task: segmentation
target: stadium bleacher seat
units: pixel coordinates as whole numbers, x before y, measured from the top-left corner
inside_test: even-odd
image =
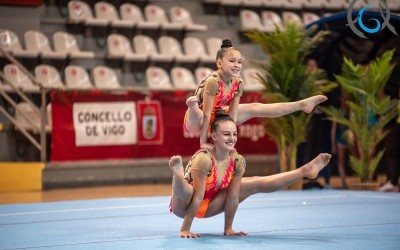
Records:
[[[265,87],[260,82],[257,76],[257,72],[259,74],[261,74],[261,71],[255,68],[244,68],[242,71],[242,76],[245,83],[244,88],[245,91],[258,91],[263,89]]]
[[[120,7],[119,11],[120,13],[121,20],[123,20],[127,22],[131,22],[133,23],[135,28],[140,29],[150,29],[150,30],[159,28],[160,24],[157,22],[146,21],[144,17],[142,12],[139,7],[131,3],[123,3]]]
[[[161,36],[158,40],[158,45],[160,49],[161,54],[168,55],[172,55],[175,60],[175,61],[183,63],[193,63],[197,61],[197,57],[195,55],[185,54],[183,53],[182,48],[182,47],[177,39],[171,36]]]
[[[291,11],[283,11],[282,14],[282,18],[283,22],[294,22],[300,25],[304,25],[303,24],[301,17],[296,13]]]
[[[146,20],[157,23],[159,24],[161,29],[166,30],[183,30],[184,26],[184,24],[180,23],[171,22],[168,18],[166,13],[164,9],[159,6],[152,4],[148,4],[145,8],[144,15],[145,13]]]
[[[207,50],[209,55],[216,57],[217,52],[218,52],[221,47],[221,42],[222,44],[223,39],[216,37],[209,37],[208,39],[207,37],[206,44]]]
[[[93,85],[90,79],[88,72],[82,66],[76,65],[69,65],[65,68],[64,73],[65,77],[65,83],[68,88],[77,89],[93,89]]]
[[[68,12],[69,22],[72,23],[82,23],[87,26],[97,26],[104,27],[108,25],[109,21],[106,19],[102,19],[94,17],[93,12],[91,8],[86,2],[75,0],[68,2]]]
[[[60,75],[58,71],[55,67],[51,65],[42,64],[35,67],[35,75],[37,82],[41,83],[43,87],[52,88],[59,88],[63,89],[65,86],[62,81]]]
[[[63,51],[55,51],[51,48],[50,43],[48,37],[41,32],[42,31],[33,30],[29,30],[25,32],[24,37],[26,48],[31,51],[35,51],[37,53],[44,59],[64,59],[67,57],[67,53]]]
[[[183,43],[185,54],[187,54],[198,57],[199,61],[205,63],[211,63],[215,62],[215,57],[208,54],[208,53],[203,42],[199,38],[195,37],[188,36],[184,38]]]
[[[32,132],[37,133],[40,131],[41,121],[40,113],[36,112],[35,109],[26,102],[19,102],[17,105],[15,112],[15,117],[14,117],[17,124],[22,128]],[[47,104],[46,108],[47,124],[46,122],[45,128],[46,132],[50,132],[51,130],[51,104]]]
[[[302,15],[302,19],[305,26],[306,26],[310,24],[319,20],[320,18],[317,14],[309,12],[304,12]]]
[[[211,68],[205,67],[199,67],[195,69],[195,77],[197,84],[197,85],[201,83],[204,78],[210,75],[213,71]]]
[[[186,90],[195,90],[197,86],[192,72],[188,69],[183,67],[173,67],[171,70],[171,75],[172,83],[175,89]]]
[[[143,54],[134,53],[132,49],[131,43],[129,42],[128,38],[123,35],[119,34],[112,34],[107,37],[108,58],[113,59],[122,59],[128,61],[138,61],[143,62],[147,61],[148,58],[149,57]]]
[[[3,69],[4,75],[7,81],[14,85],[15,87],[20,88],[24,91],[29,92],[35,92],[39,90],[39,86],[34,85],[34,84],[28,76],[17,67],[17,65],[13,64],[6,64]]]
[[[95,53],[91,51],[83,51],[79,48],[78,43],[75,37],[71,34],[67,32],[62,31],[58,31],[53,34],[53,39],[55,50],[59,52],[63,52],[67,53],[69,57],[73,58],[88,59],[93,58],[95,57]]]
[[[250,10],[242,10],[241,9],[240,14],[241,31],[245,32],[255,30],[260,31],[264,31],[264,27],[260,17],[258,13],[254,11]]]
[[[96,66],[92,71],[92,76],[94,83],[95,87],[101,89],[120,89],[121,85],[115,72],[112,68],[102,65],[98,66]]]
[[[134,46],[137,53],[148,57],[150,61],[157,62],[172,62],[174,59],[173,55],[167,54],[160,54],[157,48],[157,46],[155,42],[151,37],[144,35],[136,35],[133,39],[133,46]]]
[[[282,27],[282,19],[277,13],[273,11],[266,10],[261,13],[261,15],[264,26],[265,31],[271,33],[276,31],[276,27]]]
[[[182,7],[178,6],[175,6],[169,9],[170,17],[172,23],[176,23],[183,24],[183,29],[187,31],[203,31],[207,30],[207,25],[200,24],[194,23],[191,15],[189,11],[186,9]]]
[[[38,53],[35,51],[27,50],[23,49],[18,36],[17,36],[15,32],[7,29],[0,29],[0,46],[6,51],[10,53],[14,56],[16,57],[33,58],[38,57]],[[1,51],[0,54],[1,56]]]
[[[129,20],[121,20],[119,16],[118,12],[114,5],[104,1],[100,1],[95,4],[94,9],[95,14],[97,19],[106,20],[108,21],[108,23],[111,27],[122,28],[133,28],[134,26],[134,22]]]
[[[168,90],[173,89],[173,87],[170,80],[169,74],[162,68],[155,66],[151,66],[146,69],[146,78],[149,89],[154,90]]]

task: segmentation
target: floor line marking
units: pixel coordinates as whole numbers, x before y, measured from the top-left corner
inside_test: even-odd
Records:
[[[97,208],[86,208],[66,209],[58,210],[36,211],[28,212],[8,213],[0,214],[0,217],[15,216],[35,215],[42,214],[62,213],[79,212],[94,211],[109,210],[124,209],[141,208],[160,207],[170,205],[167,203],[163,203],[159,204],[151,204],[137,205],[121,206],[117,206]],[[315,199],[332,199],[350,197],[360,197],[373,198],[377,198],[376,196],[340,194],[341,195],[336,195],[318,196],[314,195],[297,197],[292,197],[270,198],[250,198],[245,202],[251,202],[272,201],[282,201]],[[383,196],[379,196],[379,198],[383,198],[396,199],[389,197]]]

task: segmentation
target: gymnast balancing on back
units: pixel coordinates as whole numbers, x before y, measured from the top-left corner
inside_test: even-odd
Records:
[[[218,110],[211,126],[211,136],[214,146],[214,150],[199,149],[192,157],[184,170],[182,163],[182,159],[179,155],[171,157],[169,165],[173,174],[172,185],[172,194],[170,208],[171,212],[184,220],[179,234],[180,238],[198,238],[199,234],[190,231],[194,217],[202,218],[214,216],[220,213],[225,213],[224,235],[247,235],[246,232],[233,230],[233,220],[239,204],[253,194],[273,192],[292,184],[305,177],[312,179],[316,178],[320,170],[324,168],[329,162],[331,155],[326,153],[320,154],[310,162],[295,170],[270,176],[256,177],[243,177],[246,166],[245,158],[233,150],[237,140],[237,126],[231,117],[222,110]]]
[[[327,97],[323,95],[317,95],[300,101],[268,104],[260,103],[239,104],[241,96],[243,92],[244,82],[240,76],[243,62],[242,55],[237,49],[233,47],[230,40],[225,39],[222,43],[221,47],[217,53],[216,60],[217,69],[208,76],[200,83],[193,96],[189,97],[186,102],[188,108],[185,114],[184,122],[183,126],[185,131],[194,134],[200,135],[200,147],[208,149],[212,149],[212,145],[207,143],[208,135],[210,131],[209,127],[215,115],[216,110],[223,109],[227,112],[236,124],[240,124],[252,118],[259,117],[278,117],[300,110],[310,114],[315,106],[327,100]]]

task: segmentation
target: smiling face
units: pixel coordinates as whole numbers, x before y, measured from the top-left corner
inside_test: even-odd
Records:
[[[234,49],[231,49],[227,50],[223,57],[217,60],[217,66],[223,75],[228,76],[239,76],[241,72],[242,68],[243,60],[241,53],[238,50]]]
[[[215,148],[220,149],[229,151],[234,150],[235,145],[237,141],[237,129],[236,125],[233,121],[229,120],[223,120],[225,121],[220,121],[217,126],[216,131],[212,132],[211,136],[214,142]]]

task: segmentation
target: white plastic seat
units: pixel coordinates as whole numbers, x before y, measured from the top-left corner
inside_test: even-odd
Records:
[[[175,89],[186,90],[195,90],[197,87],[193,74],[189,69],[182,67],[173,67],[171,70],[171,75],[172,83],[175,88]]]
[[[181,62],[188,63],[192,63],[197,61],[197,57],[192,55],[184,54],[183,54],[181,46],[178,40],[177,39],[170,36],[161,36],[158,40],[158,45],[160,49],[161,54],[167,55],[171,55],[176,61]]]
[[[211,63],[215,62],[215,60],[214,56],[209,55],[206,49],[204,44],[199,38],[195,37],[189,37],[189,36],[184,38],[183,43],[185,54],[190,54],[190,55],[198,57],[198,59],[202,62],[207,63]]]
[[[38,56],[38,53],[36,51],[24,50],[21,45],[20,41],[18,37],[13,31],[5,29],[0,29],[0,46],[6,51],[17,57],[19,57],[34,58]],[[2,55],[1,51],[0,55]]]
[[[115,6],[107,2],[103,1],[100,1],[95,4],[94,10],[97,19],[107,20],[109,24],[113,27],[122,28],[133,28],[135,24],[135,23],[129,20],[121,20],[115,7]]]
[[[247,91],[256,91],[264,89],[264,85],[260,82],[257,76],[257,74],[262,74],[261,71],[255,68],[244,68],[242,71],[242,76],[245,84],[244,85],[244,90]]]
[[[166,90],[173,89],[168,73],[163,69],[159,67],[155,66],[151,66],[146,69],[146,75],[147,83],[150,89],[153,90]]]
[[[276,30],[276,26],[281,27],[282,27],[282,20],[281,18],[276,12],[272,11],[264,11],[261,13],[262,21],[263,19],[264,28],[266,32],[275,32]]]
[[[133,39],[133,45],[138,54],[146,56],[151,60],[149,61],[162,62],[172,62],[174,58],[173,55],[167,54],[161,54],[159,53],[155,42],[151,37],[144,35],[136,35]]]
[[[125,21],[134,23],[135,27],[139,29],[158,29],[160,25],[158,22],[156,22],[146,21],[143,16],[143,14],[139,7],[133,4],[129,3],[125,3],[120,6],[120,13],[121,19]]]
[[[42,64],[35,67],[35,75],[36,81],[42,84],[42,86],[49,88],[64,88],[65,85],[64,85],[62,81],[59,73],[57,69],[50,65]]]
[[[314,13],[308,12],[304,12],[302,16],[303,22],[306,27],[308,25],[319,20],[320,18],[319,16]]]
[[[131,45],[128,39],[128,38],[123,35],[119,34],[112,34],[107,37],[108,58],[113,59],[122,59],[128,61],[138,61],[142,62],[146,61],[148,57],[147,55],[134,53],[133,52]]]
[[[240,13],[240,19],[241,27],[241,31],[245,31],[244,32],[253,30],[264,31],[264,28],[259,15],[255,11],[249,10],[241,10]]]
[[[53,51],[50,45],[48,37],[43,34],[42,32],[35,30],[30,30],[25,32],[24,37],[25,43],[27,50],[34,51],[39,54],[42,58],[51,59],[64,59],[68,56],[67,55],[64,51]]]
[[[297,13],[290,11],[283,11],[282,14],[282,20],[285,22],[289,22],[296,23],[300,25],[303,25],[303,23],[300,17]]]
[[[155,5],[150,4],[145,7],[144,13],[147,21],[155,22],[159,24],[161,28],[161,29],[168,30],[182,30],[185,26],[181,23],[173,23],[168,20],[165,10],[160,7]]]
[[[65,75],[65,83],[68,88],[77,89],[93,89],[93,85],[90,80],[88,72],[83,67],[76,65],[68,65],[65,69],[64,71]]]
[[[205,67],[199,67],[195,69],[195,76],[197,84],[197,85],[201,83],[205,77],[209,76],[213,71],[211,68]]]
[[[194,23],[192,17],[190,13],[187,9],[177,6],[175,6],[169,9],[170,17],[172,23],[177,23],[182,24],[184,29],[188,31],[203,31],[207,30],[207,25],[197,24]]]
[[[38,132],[40,131],[40,127],[41,121],[40,114],[33,109],[28,103],[24,102],[21,102],[17,104],[15,112],[15,120],[19,127],[20,127],[29,131],[33,131]]]
[[[6,81],[11,83],[12,85],[13,83],[15,87],[20,88],[24,91],[31,92],[31,91],[35,92],[39,90],[39,86],[34,85],[34,83],[29,79],[27,75],[23,72],[14,64],[8,64],[4,66],[3,70]],[[5,84],[7,88],[12,86],[7,86],[7,84]]]
[[[67,32],[60,31],[53,33],[53,39],[55,50],[61,52],[65,52],[70,56],[68,57],[80,59],[78,58],[87,59],[94,58],[95,54],[91,51],[81,51],[78,45],[76,38],[71,34]]]
[[[92,11],[91,7],[85,2],[76,0],[73,0],[68,2],[68,10],[69,22],[74,23],[83,23],[84,25],[91,26],[101,26],[106,27],[109,23],[110,22],[106,19],[95,18]]]
[[[215,59],[217,54],[221,46],[223,40],[221,38],[213,37],[209,37],[208,39],[207,37],[206,44],[207,50],[209,55],[214,56]]]
[[[14,117],[17,124],[24,129],[25,129],[34,133],[38,133],[40,132],[41,124],[41,120],[40,113],[36,112],[32,106],[31,106],[26,102],[20,102],[19,104],[18,102],[15,112],[15,117]],[[46,110],[47,122],[45,126],[45,131],[47,132],[51,132],[52,128],[51,102],[46,106]]]
[[[121,85],[114,70],[106,66],[97,66],[92,70],[92,74],[95,86],[100,89],[120,89]]]

